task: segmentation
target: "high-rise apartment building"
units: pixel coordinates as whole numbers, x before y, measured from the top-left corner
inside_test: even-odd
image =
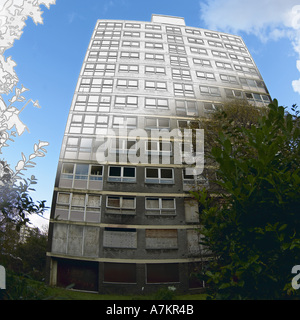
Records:
[[[163,133],[188,127],[195,118],[205,118],[227,99],[244,99],[257,106],[263,106],[271,101],[262,78],[242,39],[238,36],[186,26],[183,18],[153,15],[151,22],[98,20],[84,60],[71,106],[62,145],[54,191],[49,232],[49,250],[48,254],[49,280],[52,285],[65,286],[74,283],[77,289],[104,292],[146,292],[157,289],[161,285],[173,285],[180,290],[199,289],[203,284],[190,277],[195,268],[207,258],[199,246],[199,235],[196,230],[199,223],[197,202],[193,201],[188,191],[194,186],[209,183],[202,173],[194,175],[187,171],[187,164],[176,160],[176,146],[179,146],[179,155],[182,160],[183,143],[178,137],[167,139]],[[160,132],[150,142],[146,135],[151,132]],[[145,161],[133,161],[141,158]]]

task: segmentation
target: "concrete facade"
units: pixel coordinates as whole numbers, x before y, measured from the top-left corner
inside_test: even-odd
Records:
[[[204,173],[193,177],[185,172],[186,164],[175,162],[175,138],[168,141],[158,137],[150,146],[143,133],[152,130],[169,130],[186,127],[196,118],[205,118],[227,99],[244,99],[257,106],[263,106],[270,102],[268,91],[256,66],[242,39],[238,36],[186,26],[183,18],[153,15],[151,22],[103,20],[97,21],[81,70],[71,106],[62,145],[53,197],[49,235],[48,262],[49,284],[63,286],[73,283],[77,289],[100,292],[140,293],[153,291],[162,286],[174,286],[181,291],[200,289],[204,285],[192,278],[193,271],[208,258],[209,253],[199,246],[199,235],[196,230],[199,223],[197,203],[192,200],[188,191],[195,185],[208,185]],[[111,134],[109,129],[119,129],[115,145],[108,142],[105,151],[106,161],[99,161],[99,149]],[[142,156],[148,160],[153,156],[158,156],[158,163],[131,163],[129,154]],[[140,138],[128,138],[128,131],[142,129]],[[171,157],[168,164],[162,160],[165,155]]]

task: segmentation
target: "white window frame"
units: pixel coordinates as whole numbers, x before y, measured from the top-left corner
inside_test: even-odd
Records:
[[[108,176],[107,181],[110,182],[136,182],[136,169],[137,168],[133,167],[116,166],[113,165],[108,167]],[[130,168],[131,169],[133,168],[135,173],[134,177],[124,177],[124,172],[126,168]],[[116,176],[111,176],[110,173],[110,168],[112,168],[113,167],[117,167],[121,169],[120,171],[120,175]]]
[[[176,215],[176,198],[169,198],[151,197],[145,197],[145,210],[147,211],[146,214],[153,215]],[[148,208],[147,205],[147,200],[158,200],[158,208]],[[166,200],[173,200],[174,205],[173,208],[164,208],[163,205],[163,201]]]
[[[174,184],[174,169],[172,168],[158,168],[146,167],[145,170],[145,183],[158,184]],[[163,178],[162,175],[162,170],[170,170],[172,173],[172,178]],[[148,169],[155,170],[157,170],[157,176],[159,177],[147,177],[147,171]]]

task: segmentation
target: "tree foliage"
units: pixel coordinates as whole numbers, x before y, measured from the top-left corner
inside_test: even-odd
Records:
[[[208,282],[213,297],[225,299],[281,299],[297,293],[292,289],[291,284],[292,277],[291,270],[293,266],[299,264],[300,258],[300,180],[299,169],[300,155],[299,151],[300,129],[298,112],[294,106],[292,110],[293,114],[289,113],[274,100],[269,106],[268,112],[250,125],[240,126],[228,126],[225,132],[219,131],[217,142],[211,151],[211,157],[217,166],[217,178],[215,182],[220,188],[220,193],[216,193],[211,190],[204,190],[193,192],[201,207],[200,218],[203,245],[209,248],[213,257],[202,276]]]

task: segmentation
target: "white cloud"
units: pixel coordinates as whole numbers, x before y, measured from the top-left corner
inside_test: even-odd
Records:
[[[243,32],[250,34],[254,34],[263,42],[271,40],[275,41],[281,38],[288,38],[291,42],[295,51],[298,56],[297,67],[300,66],[300,9],[299,0],[245,0],[206,0],[200,2],[201,18],[205,23],[209,29],[221,31],[236,34]],[[300,94],[300,79],[292,82],[293,89]]]

